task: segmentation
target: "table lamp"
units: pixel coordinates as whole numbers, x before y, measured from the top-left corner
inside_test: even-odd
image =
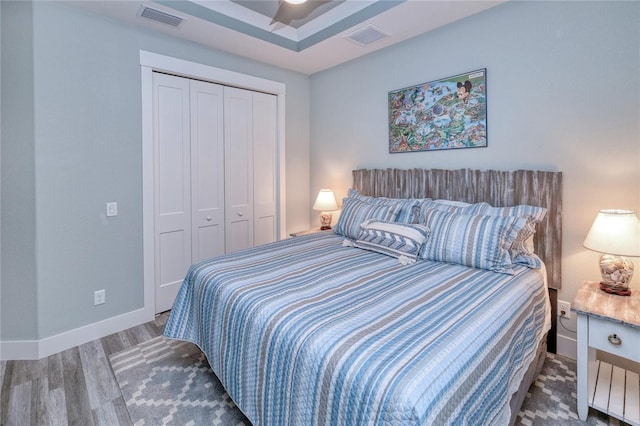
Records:
[[[626,210],[607,209],[599,211],[583,244],[588,249],[603,253],[600,258],[600,268],[602,279],[600,286],[601,290],[610,293],[627,296],[631,294],[629,286],[633,273],[634,266],[631,260],[624,256],[640,256],[640,222],[634,211]]]
[[[332,214],[328,212],[338,210],[338,207],[335,196],[332,190],[328,189],[321,189],[319,193],[313,206],[313,210],[321,211],[320,218],[321,226],[321,230],[326,230],[331,229]]]

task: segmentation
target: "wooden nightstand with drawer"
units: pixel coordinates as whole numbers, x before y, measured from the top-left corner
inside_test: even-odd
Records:
[[[630,371],[597,359],[596,350],[603,351],[634,362],[640,362],[640,291],[635,290],[631,296],[621,296],[608,294],[600,290],[598,282],[583,282],[573,302],[572,311],[577,312],[577,400],[578,414],[581,420],[586,420],[589,406],[633,425],[640,426],[640,376],[638,372]]]

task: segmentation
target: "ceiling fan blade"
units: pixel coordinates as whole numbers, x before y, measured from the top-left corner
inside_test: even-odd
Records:
[[[290,22],[292,18],[289,18],[288,7],[291,5],[283,0],[279,0],[278,8],[276,12],[271,21],[270,25],[277,23],[281,23],[286,25]]]
[[[310,15],[314,10],[321,6],[330,2],[332,0],[309,0],[305,3],[293,5],[283,0],[280,0],[278,9],[271,22],[272,25],[277,22],[288,25],[294,20],[303,19]]]

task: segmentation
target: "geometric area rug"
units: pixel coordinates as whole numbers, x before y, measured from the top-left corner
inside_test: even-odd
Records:
[[[577,414],[577,401],[576,388],[577,384],[576,369],[576,361],[563,356],[547,353],[542,370],[530,388],[520,410],[517,415],[516,425],[533,426],[549,426],[554,425],[571,426],[575,425],[600,426],[628,426],[628,424],[599,411],[589,408],[587,421],[581,421]]]
[[[542,370],[530,388],[520,410],[517,415],[516,425],[533,426],[561,425],[566,426],[574,425],[603,426],[625,426],[625,423],[596,410],[590,409],[587,421],[581,421],[577,414],[576,387],[577,383],[576,370],[576,361],[559,355],[548,353],[547,354]]]
[[[109,357],[110,362],[123,396],[133,424],[137,426],[148,425],[241,425],[250,426],[251,424],[235,405],[211,369],[203,353],[192,343],[168,339],[159,336]]]
[[[250,422],[235,405],[211,369],[205,357],[196,345],[159,336],[108,357],[122,393],[133,424],[137,426],[148,425],[208,425],[251,426]],[[589,410],[589,416],[586,422],[579,421],[576,411],[576,362],[564,357],[548,353],[542,371],[530,389],[517,416],[515,425],[533,426],[562,425],[587,425],[609,426],[625,424],[594,410]]]

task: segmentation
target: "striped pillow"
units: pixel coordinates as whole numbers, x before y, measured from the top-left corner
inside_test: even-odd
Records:
[[[349,188],[347,196],[369,204],[380,205],[397,205],[397,215],[394,221],[400,223],[417,223],[420,203],[425,200],[416,199],[412,198],[408,199],[400,199],[381,197],[374,197],[362,195],[356,190],[352,188]]]
[[[361,225],[362,230],[358,239],[354,245],[360,248],[380,253],[400,259],[402,264],[414,263],[418,257],[423,244],[428,236],[429,232],[425,226],[416,224],[404,224],[392,222],[375,220],[367,220]]]
[[[513,261],[511,262],[534,268],[541,268],[542,261],[535,255],[533,245],[533,237],[536,231],[536,225],[546,216],[546,208],[527,205],[520,205],[508,207],[493,207],[489,204],[484,202],[464,205],[464,203],[456,202],[443,202],[443,200],[432,200],[421,203],[418,223],[425,223],[425,215],[432,210],[438,210],[453,213],[472,215],[509,216],[522,217],[526,217],[526,224],[518,234],[509,250]]]
[[[433,200],[427,199],[420,203],[419,208],[419,223],[424,223],[425,215],[432,210],[437,210],[451,213],[470,214],[468,215],[480,214],[484,214],[484,211],[491,208],[490,204],[483,202],[472,204],[460,201],[440,200]]]
[[[337,223],[333,228],[335,233],[354,240],[359,237],[361,230],[360,225],[367,220],[371,219],[375,219],[391,221],[395,220],[397,214],[395,205],[376,205],[370,204],[351,198],[344,198],[343,201],[342,211]]]
[[[482,212],[485,214],[499,216],[505,216],[526,217],[526,223],[522,230],[519,232],[510,249],[513,262],[522,265],[534,268],[541,268],[542,262],[538,256],[534,254],[533,241],[533,237],[536,231],[537,224],[543,220],[546,214],[546,208],[527,205],[518,205],[510,207],[492,207]]]
[[[508,216],[470,215],[433,210],[426,212],[425,224],[430,231],[430,235],[423,247],[421,254],[423,259],[460,264],[481,269],[485,269],[500,273],[513,274],[513,264],[509,249],[518,234],[526,224],[526,217]]]

